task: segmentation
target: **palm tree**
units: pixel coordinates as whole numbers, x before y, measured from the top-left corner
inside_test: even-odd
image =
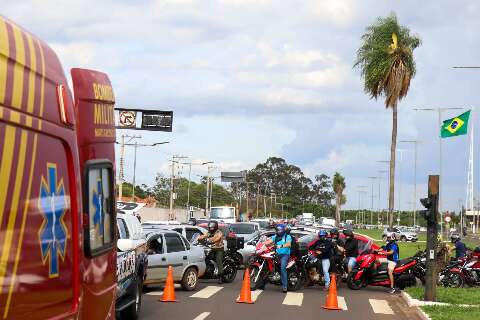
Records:
[[[378,18],[375,23],[367,27],[365,34],[361,38],[362,44],[357,53],[357,57],[354,66],[359,68],[364,81],[364,91],[372,97],[376,99],[381,96],[385,96],[385,107],[392,109],[393,122],[392,127],[390,158],[389,213],[390,219],[389,224],[393,226],[394,194],[395,170],[396,140],[397,140],[397,109],[398,101],[407,95],[411,81],[416,73],[415,61],[413,55],[413,50],[417,48],[421,43],[420,38],[411,34],[408,28],[399,24],[396,15],[392,13],[391,15],[385,18]]]
[[[345,182],[345,178],[339,173],[337,171],[334,175],[333,180],[333,189],[335,193],[336,210],[336,214],[335,218],[336,222],[336,226],[339,227],[340,222],[341,218],[340,213],[340,209],[342,204],[345,204],[346,200],[346,198],[343,192],[346,186]]]

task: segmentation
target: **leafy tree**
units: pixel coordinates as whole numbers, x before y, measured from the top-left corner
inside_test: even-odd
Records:
[[[341,205],[346,203],[346,198],[343,192],[346,186],[345,182],[345,178],[339,173],[335,172],[333,180],[333,188],[335,193],[336,205],[336,216],[335,214],[336,226],[338,227],[340,223],[341,219],[340,213]]]
[[[390,225],[393,225],[395,166],[396,145],[397,137],[397,103],[408,94],[411,79],[416,75],[416,67],[413,52],[421,43],[420,38],[411,34],[408,28],[399,24],[396,15],[392,13],[390,16],[383,18],[378,18],[375,23],[367,27],[365,34],[362,37],[362,43],[357,53],[357,57],[354,66],[359,68],[364,81],[364,91],[373,98],[384,96],[386,108],[391,108],[393,121],[392,130],[390,160],[389,213],[390,215]]]

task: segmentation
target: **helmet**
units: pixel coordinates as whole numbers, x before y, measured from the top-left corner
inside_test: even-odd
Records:
[[[451,242],[454,243],[460,240],[460,235],[458,234],[452,234],[451,237]]]
[[[338,229],[334,228],[333,227],[330,231],[330,235],[332,238],[335,234],[336,238],[338,238],[339,234],[339,233]]]
[[[209,232],[211,232],[212,233],[217,231],[218,229],[218,222],[216,221],[210,221],[208,224],[208,228]]]
[[[347,229],[343,230],[343,233],[347,239],[355,237],[354,236],[353,231],[350,229]]]
[[[318,235],[319,238],[321,239],[325,239],[327,237],[327,233],[326,231],[322,229],[323,230],[319,230]]]
[[[285,232],[288,234],[290,234],[290,232],[292,228],[293,227],[289,224],[288,223],[285,227]]]
[[[277,224],[276,227],[276,235],[280,236],[280,237],[284,235],[286,231],[286,228],[284,224]]]
[[[387,232],[385,236],[386,240],[386,242],[392,242],[396,241],[396,238],[394,233],[392,232]]]

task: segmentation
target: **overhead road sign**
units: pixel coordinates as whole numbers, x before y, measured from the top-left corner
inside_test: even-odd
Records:
[[[119,129],[145,130],[150,131],[157,131],[172,132],[173,116],[173,111],[150,110],[142,109],[137,109],[115,108],[115,110],[118,114],[116,117],[116,128]]]
[[[246,171],[241,171],[239,172],[221,172],[221,181],[224,182],[239,182],[237,183],[245,182],[246,180]]]

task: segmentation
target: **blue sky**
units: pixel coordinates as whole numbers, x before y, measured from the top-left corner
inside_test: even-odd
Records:
[[[418,157],[418,198],[425,195],[427,175],[438,173],[438,119],[435,113],[413,111],[414,107],[473,107],[477,105],[480,71],[451,69],[456,65],[478,65],[478,38],[480,7],[479,1],[361,1],[347,0],[325,1],[222,0],[132,1],[52,1],[25,0],[2,4],[2,14],[38,35],[55,49],[67,72],[73,67],[93,68],[107,72],[114,86],[118,106],[155,108],[174,111],[174,133],[142,133],[144,143],[169,140],[170,144],[139,151],[137,181],[151,185],[156,172],[168,172],[168,158],[175,154],[188,155],[192,161],[215,160],[217,172],[248,169],[272,155],[280,156],[302,168],[310,176],[320,173],[331,175],[337,170],[346,176],[348,208],[358,207],[358,186],[367,185],[368,199],[363,199],[364,206],[370,207],[370,176],[379,176],[386,166],[376,161],[389,159],[391,112],[383,107],[383,101],[374,101],[364,94],[359,72],[351,67],[365,26],[393,11],[397,13],[399,20],[422,38],[424,44],[415,51],[418,72],[411,85],[409,96],[399,104],[399,139],[420,139]],[[443,192],[445,208],[454,210],[465,197],[467,150],[467,140],[465,136],[444,140]],[[413,146],[398,144],[405,150],[397,172],[397,199],[404,210],[413,207]],[[127,178],[132,176],[133,150],[127,149]],[[384,178],[381,185],[381,208],[386,207],[386,182]],[[204,174],[204,169],[196,167],[193,174]],[[456,112],[445,112],[444,119],[454,116]],[[475,167],[477,182],[480,171]],[[375,197],[379,191],[375,182]]]

